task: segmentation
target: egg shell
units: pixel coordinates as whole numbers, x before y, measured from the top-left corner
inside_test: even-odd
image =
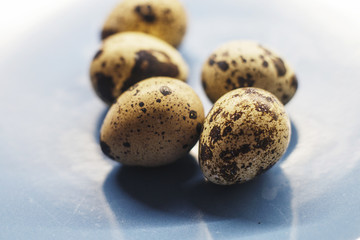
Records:
[[[298,86],[298,81],[293,70],[285,60],[280,57],[274,52],[253,41],[232,41],[222,45],[214,51],[203,65],[202,70],[202,83],[206,93],[210,100],[214,102],[226,93],[234,89],[244,87],[255,87],[264,89],[272,93],[284,104],[288,103],[294,95]]]
[[[198,140],[204,119],[204,113],[203,106],[199,98],[190,86],[180,80],[164,77],[155,77],[140,82],[130,88],[119,97],[116,103],[110,109],[105,118],[101,129],[100,138],[100,143],[102,151],[111,158],[126,165],[151,166],[158,166],[167,164],[179,159],[188,153]]]
[[[131,31],[139,31],[153,35],[167,42],[175,47],[180,44],[186,32],[187,24],[187,18],[185,9],[179,0],[123,0],[115,7],[108,17],[104,24],[101,36],[104,39],[113,34],[118,32]]]
[[[243,183],[253,179],[274,165],[281,157],[285,152],[288,146],[291,134],[290,121],[282,103],[271,93],[261,89],[255,88],[240,88],[229,92],[220,98],[214,105],[205,119],[199,142],[199,163],[204,176],[210,181],[217,184],[226,185],[238,183]]]
[[[167,43],[159,39],[147,34],[136,32],[126,32],[117,34],[111,36],[104,41],[100,50],[95,55],[90,67],[90,76],[93,88],[100,98],[109,105],[116,101],[116,98],[131,86],[138,82],[147,78],[158,76],[165,76],[175,78],[186,81],[188,74],[188,66],[178,51]]]

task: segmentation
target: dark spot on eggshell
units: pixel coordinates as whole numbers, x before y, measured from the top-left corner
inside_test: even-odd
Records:
[[[241,117],[243,113],[240,111],[241,112],[236,112],[231,115],[231,119],[234,121],[236,121],[241,118]]]
[[[248,75],[244,78],[245,77],[239,77],[237,78],[239,86],[240,87],[252,87],[254,85],[255,81],[256,80],[253,80],[251,75],[250,74],[246,74]]]
[[[270,109],[269,105],[259,102],[256,102],[255,105],[255,110],[259,112],[264,112],[262,113],[266,112],[266,113],[270,111]]]
[[[97,88],[96,88],[101,98],[110,103],[113,103],[116,99],[113,95],[112,91],[113,91],[115,85],[114,84],[112,76],[109,76],[104,74],[100,72],[96,73],[95,73],[94,77],[96,80]]]
[[[202,79],[202,86],[205,91],[207,89],[207,85],[205,79]]]
[[[188,148],[188,144],[184,144],[186,145],[183,145],[183,149],[184,149]]]
[[[212,160],[213,156],[211,149],[205,144],[201,144],[200,147],[200,154],[199,152],[200,158],[200,163],[204,161],[211,160]]]
[[[157,99],[156,101],[157,103],[161,103],[161,99]]]
[[[231,73],[231,77],[234,77],[236,73],[241,72],[237,69],[233,70]]]
[[[125,80],[123,85],[120,91],[125,91],[131,86],[140,81],[147,78],[158,76],[166,76],[175,78],[179,75],[179,70],[177,66],[173,63],[171,61],[170,57],[165,53],[161,51],[153,50],[141,50],[136,52],[135,61],[134,67],[132,68],[130,76]],[[158,60],[157,55],[162,55],[166,60],[163,62]]]
[[[222,114],[222,116],[225,120],[228,116],[229,114],[229,112],[225,112],[225,110]]]
[[[233,149],[222,151],[219,155],[219,156],[222,160],[227,161],[231,160],[237,157],[241,154],[245,154],[249,152],[251,150],[250,145],[251,144],[244,144],[240,146],[241,147],[237,149]]]
[[[101,50],[98,50],[93,58],[93,60],[94,60],[100,57],[103,52],[103,50],[99,49]]]
[[[254,148],[259,148],[263,150],[266,150],[269,145],[273,144],[274,140],[273,141],[270,137],[266,137],[262,139],[255,139],[256,143],[254,146]]]
[[[116,31],[118,30],[110,29],[103,29],[101,33],[101,39],[104,39],[118,32]]]
[[[282,59],[278,57],[274,58],[271,58],[272,62],[273,62],[275,67],[277,71],[277,75],[280,77],[285,75],[286,73],[286,68],[284,63]]]
[[[245,93],[248,94],[257,94],[258,93],[255,88],[246,88]]]
[[[196,130],[199,135],[201,134],[203,125],[200,123],[199,122],[196,126]]]
[[[156,21],[156,16],[151,6],[152,5],[137,5],[134,10],[136,14],[138,14],[143,20],[144,21],[148,23],[154,23],[152,22]]]
[[[261,129],[256,129],[252,130],[254,131],[254,136],[258,137],[259,136],[265,133],[264,129],[263,129],[259,128]]]
[[[144,105],[143,101],[142,103],[141,101],[139,104],[140,107],[143,107]]]
[[[136,92],[132,95],[135,96],[141,91],[137,89],[136,88]]]
[[[232,130],[232,127],[230,126],[228,126],[224,128],[222,135],[224,137],[228,135],[228,132],[229,134]]]
[[[298,81],[296,75],[294,75],[291,79],[291,87],[295,88],[295,91],[298,87]]]
[[[211,130],[209,135],[211,139],[212,144],[213,144],[220,140],[221,138],[221,131],[220,127],[215,125]]]
[[[101,140],[100,141],[100,146],[103,153],[107,156],[113,159],[114,159],[112,155],[111,154],[111,150],[108,144],[105,142]]]
[[[268,67],[268,62],[267,61],[263,61],[262,66],[266,68]]]
[[[229,77],[226,81],[226,84],[230,87],[232,88],[230,89],[235,89],[236,87],[236,85],[232,82],[230,78]],[[228,87],[225,88],[228,89]]]
[[[214,119],[220,114],[223,109],[222,108],[218,108],[215,112],[214,111],[210,117],[209,122],[213,122]]]
[[[192,119],[197,119],[197,112],[193,110],[191,110],[189,114],[189,118]]]
[[[237,174],[239,171],[240,170],[235,161],[234,162],[226,163],[222,164],[221,169],[220,167],[220,172],[219,172],[221,177],[224,181],[229,183],[232,182],[236,181],[237,177]]]
[[[124,141],[123,146],[129,148],[131,146],[129,142],[125,142]]]
[[[242,56],[240,56],[241,59],[243,63],[246,63],[248,61]]]
[[[165,86],[161,86],[163,87],[159,87],[161,88],[159,89],[162,95],[166,96],[171,94],[172,92],[172,91],[169,87]]]
[[[289,95],[285,94],[283,94],[281,98],[283,102],[284,101],[287,101],[289,99]]]
[[[217,61],[217,66],[223,71],[225,72],[226,71],[229,69],[229,64],[225,61],[219,61],[218,63]]]
[[[142,108],[141,110],[144,114],[145,112],[146,114],[147,110],[146,108]]]
[[[214,54],[210,56],[208,62],[209,65],[212,66],[216,63],[215,58],[216,58],[216,54]]]
[[[266,99],[266,101],[270,103],[273,103],[274,102],[274,98],[269,96],[264,98]]]

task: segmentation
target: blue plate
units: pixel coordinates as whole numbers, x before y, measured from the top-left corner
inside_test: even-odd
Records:
[[[299,81],[298,92],[286,108],[291,118],[293,133],[288,151],[276,166],[253,181],[239,186],[221,187],[205,182],[195,161],[197,149],[193,149],[191,155],[175,164],[155,169],[132,168],[123,166],[106,158],[101,152],[98,142],[99,129],[107,108],[95,95],[91,88],[88,73],[89,64],[100,43],[99,32],[104,19],[116,2],[115,0],[101,1],[90,0],[78,2],[50,16],[9,45],[1,44],[0,133],[0,239],[358,239],[360,235],[360,93],[360,18],[356,9],[360,8],[359,2],[347,0],[339,2],[320,0],[289,1],[281,0],[238,1],[192,0],[184,1],[189,14],[189,29],[180,51],[188,62],[191,70],[189,81],[203,101],[207,112],[211,106],[201,87],[200,76],[202,63],[215,48],[225,42],[236,39],[251,39],[277,50],[295,68]]]

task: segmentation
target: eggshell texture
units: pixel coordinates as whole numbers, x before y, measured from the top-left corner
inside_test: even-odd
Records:
[[[217,184],[226,185],[237,183],[243,183],[252,179],[265,171],[274,165],[281,157],[285,152],[288,146],[291,132],[289,119],[285,111],[283,104],[272,94],[264,90],[256,88],[239,88],[228,93],[223,96],[216,102],[204,121],[203,130],[200,137],[199,144],[199,163],[204,176],[210,181]]]
[[[249,41],[232,41],[221,46],[215,50],[203,65],[202,72],[202,81],[206,94],[213,103],[224,94],[236,88],[249,87],[255,87],[264,89],[272,93],[284,104],[288,103],[294,95],[297,89],[298,83],[297,79],[293,70],[286,61],[281,58],[275,53],[255,42]]]
[[[101,129],[100,140],[102,150],[106,155],[115,160],[127,165],[152,166],[164,165],[175,161],[188,153],[198,140],[204,119],[204,112],[202,104],[199,98],[189,85],[181,81],[175,79],[164,77],[155,77],[140,82],[130,88],[119,97],[116,103],[110,109],[106,116]]]
[[[136,32],[126,32],[113,35],[105,40],[100,50],[95,55],[90,67],[90,76],[93,87],[100,98],[108,104],[115,102],[117,97],[131,86],[144,79],[156,76],[164,76],[171,77],[186,81],[188,73],[188,67],[178,51],[167,43],[159,39],[147,34]]]
[[[103,39],[117,32],[130,31],[138,31],[150,34],[162,39],[175,47],[180,44],[186,32],[187,20],[186,13],[184,8],[180,1],[176,0],[123,0],[118,5],[111,13],[104,24],[101,37]]]

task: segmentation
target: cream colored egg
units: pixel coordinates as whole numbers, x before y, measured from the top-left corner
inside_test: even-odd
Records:
[[[285,104],[291,100],[297,90],[298,82],[294,72],[287,62],[275,53],[255,42],[249,41],[233,41],[224,44],[215,50],[203,65],[202,72],[202,81],[206,94],[213,103],[224,94],[236,88],[249,87],[255,87],[264,89],[272,93]]]
[[[176,0],[122,0],[111,13],[108,17],[103,27],[102,34],[102,39],[103,39],[117,32],[130,31],[138,31],[150,34],[162,39],[175,47],[180,44],[186,32],[187,18],[185,10],[180,1]]]
[[[226,185],[245,182],[251,180],[271,167],[278,161],[285,152],[289,143],[291,131],[290,122],[283,105],[273,94],[264,90],[256,88],[240,88],[229,92],[223,96],[216,102],[204,121],[203,130],[200,137],[199,144],[199,163],[204,176],[210,181],[217,184]]]
[[[106,116],[101,129],[100,140],[102,150],[106,155],[115,160],[127,165],[150,166],[156,166],[168,164],[186,155],[198,140],[200,132],[204,119],[204,112],[202,104],[199,98],[189,85],[179,80],[165,77],[155,77],[140,82],[130,88],[120,96],[115,104],[113,104]]]
[[[186,81],[188,74],[188,66],[178,51],[167,43],[159,39],[147,34],[136,32],[126,32],[113,35],[104,41],[100,50],[95,55],[90,67],[90,75],[93,88],[99,97],[108,104],[112,104],[123,92],[136,83],[147,78],[158,76],[165,76],[175,78]]]

